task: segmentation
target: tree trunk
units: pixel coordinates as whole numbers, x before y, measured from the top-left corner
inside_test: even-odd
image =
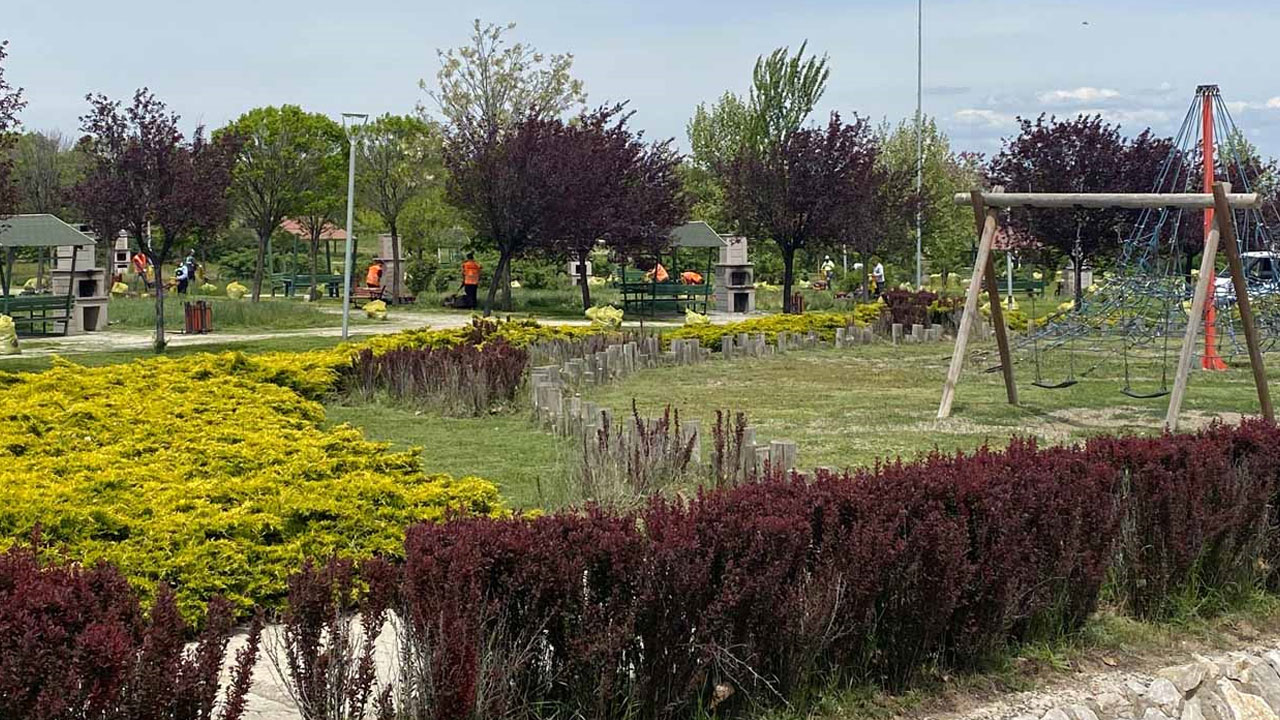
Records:
[[[782,253],[784,265],[783,284],[783,313],[790,314],[794,312],[792,300],[792,294],[794,255],[794,248],[782,248]]]
[[[162,264],[155,258],[148,256],[154,268],[155,290],[155,327],[153,343],[153,349],[156,354],[164,354],[167,343],[165,336],[164,313],[164,288],[162,276]]]
[[[392,256],[392,304],[398,304],[401,297],[400,278],[401,280],[401,260],[400,245],[396,223],[393,219],[389,224],[391,238]]]
[[[319,238],[313,238],[310,247],[310,272],[311,278],[309,292],[309,300],[314,301],[319,299],[320,295],[316,279],[318,271]]]
[[[266,256],[266,251],[267,237],[260,232],[258,234],[258,243],[251,299],[254,302],[258,302],[261,296],[264,271],[264,264]]]
[[[488,291],[483,316],[487,317],[491,316],[494,303],[498,288],[510,260],[510,255],[506,250],[501,251],[499,262],[491,279],[491,283]]]
[[[502,282],[503,300],[502,307],[505,312],[510,312],[512,308],[511,287],[511,259],[509,258],[505,268],[502,270]]]
[[[1081,310],[1083,300],[1082,275],[1082,259],[1076,256],[1072,256],[1074,279],[1074,304],[1076,310]]]
[[[586,262],[590,253],[580,253],[577,259],[579,273],[579,282],[581,286],[581,291],[584,311],[591,307],[591,301]]]

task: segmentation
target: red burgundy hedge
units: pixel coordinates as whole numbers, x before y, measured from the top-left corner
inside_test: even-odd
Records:
[[[805,481],[789,477],[706,492],[686,501],[653,498],[639,511],[620,513],[597,508],[530,519],[470,519],[414,527],[407,534],[401,609],[430,658],[438,719],[489,716],[547,704],[587,717],[683,717],[718,704],[720,713],[752,703],[781,704],[835,679],[899,685],[924,666],[971,667],[1013,641],[1070,632],[1085,620],[1106,593],[1137,616],[1159,616],[1186,590],[1202,596],[1268,582],[1276,551],[1274,498],[1280,463],[1280,430],[1257,421],[1235,428],[1215,427],[1193,435],[1097,439],[1077,448],[1041,448],[1017,439],[1004,450],[945,456]]]

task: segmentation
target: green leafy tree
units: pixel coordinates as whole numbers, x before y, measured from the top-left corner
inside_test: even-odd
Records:
[[[925,117],[921,127],[923,138],[923,178],[919,200],[921,209],[923,250],[928,269],[941,275],[944,286],[949,276],[969,265],[974,233],[972,210],[967,206],[956,206],[953,195],[982,186],[981,158],[970,154],[958,154],[952,151],[948,138],[933,118]],[[895,201],[913,209],[916,201],[914,183],[917,165],[917,140],[915,120],[905,120],[894,126],[882,125],[880,162],[892,177],[912,177],[911,184],[895,184],[902,196]],[[914,247],[915,218],[907,212],[892,226],[879,235],[889,246]],[[872,247],[870,253],[881,253],[884,248]]]
[[[571,75],[573,56],[569,54],[546,55],[523,43],[507,44],[506,36],[516,25],[485,25],[475,20],[470,45],[440,52],[436,88],[420,80],[420,86],[433,100],[446,122],[445,154],[450,173],[466,173],[465,181],[451,184],[450,196],[478,232],[477,243],[496,251],[499,257],[486,302],[486,313],[491,312],[497,288],[502,287],[504,307],[510,308],[510,267],[512,260],[527,250],[531,236],[525,230],[529,197],[511,185],[525,170],[501,167],[507,152],[514,151],[518,157],[529,157],[527,150],[505,142],[519,122],[560,117],[586,103],[583,83]]]
[[[727,92],[711,106],[699,103],[686,128],[692,155],[681,165],[683,183],[693,203],[692,217],[706,221],[714,227],[728,227],[728,219],[724,206],[725,193],[719,170],[729,164],[746,141],[751,122],[748,104],[732,92]]]
[[[431,187],[441,185],[444,173],[442,155],[442,134],[438,125],[419,118],[386,114],[360,129],[359,191],[362,202],[378,214],[391,236],[393,261],[392,276],[392,297],[398,299],[401,295],[400,280],[401,238],[399,221],[408,203]]]
[[[55,214],[65,219],[70,208],[68,193],[83,171],[83,159],[73,150],[73,142],[57,130],[46,132],[35,131],[26,133],[18,139],[14,153],[14,175],[20,194],[20,207],[22,212]]]
[[[307,238],[310,275],[309,298],[314,301],[320,297],[320,286],[315,280],[319,267],[319,252],[321,241],[339,225],[339,218],[345,206],[347,169],[345,159],[343,136],[340,131],[327,133],[325,137],[331,145],[330,149],[317,157],[311,184],[301,194],[296,220]]]
[[[767,57],[758,58],[753,71],[753,81],[748,100],[747,124],[744,140],[761,155],[778,150],[791,135],[802,127],[825,92],[829,72],[827,56],[806,56],[807,41],[792,56],[787,48],[778,48]]]
[[[508,44],[505,35],[516,27],[513,22],[505,25],[483,24],[476,18],[469,45],[438,52],[440,64],[434,88],[423,79],[418,84],[435,102],[441,114],[454,131],[492,138],[510,130],[517,123],[532,115],[550,117],[562,115],[586,103],[582,82],[571,75],[573,57],[570,53],[546,55],[523,43]]]
[[[325,170],[335,153],[340,156],[345,145],[342,129],[335,121],[321,114],[304,112],[299,106],[286,105],[279,107],[264,107],[251,110],[220,130],[217,134],[234,134],[242,140],[233,173],[232,194],[235,205],[243,221],[255,231],[258,243],[251,299],[257,301],[261,296],[266,250],[270,238],[285,217],[302,213],[326,177]]]

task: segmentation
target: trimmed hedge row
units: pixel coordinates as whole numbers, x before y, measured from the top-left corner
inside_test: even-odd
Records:
[[[719,715],[807,700],[807,693],[840,680],[898,686],[924,667],[970,668],[1017,641],[1057,636],[1079,627],[1104,599],[1140,618],[1176,613],[1187,599],[1229,601],[1231,593],[1271,589],[1276,578],[1280,429],[1258,420],[1232,427],[1216,426],[1194,434],[1094,439],[1082,446],[1042,449],[1023,439],[1006,447],[813,478],[783,477],[705,492],[687,500],[655,497],[634,511],[593,508],[536,517],[470,517],[413,526],[406,536],[402,563],[366,562],[358,631],[339,610],[355,605],[353,568],[347,559],[305,569],[291,581],[284,636],[308,649],[289,676],[315,694],[355,709],[381,699],[380,716],[444,719],[510,716],[677,718],[713,710]],[[98,608],[124,607],[125,626],[134,627],[139,617],[131,591],[114,571],[37,570],[31,552],[12,548],[0,556],[0,710],[5,697],[40,703],[70,680],[47,668],[74,668],[95,639]],[[388,610],[400,619],[401,667],[413,670],[393,688],[372,688],[372,643]],[[168,592],[158,604],[176,619]],[[347,671],[322,672],[324,662]]]
[[[897,685],[925,666],[971,667],[1012,642],[1077,629],[1107,593],[1121,606],[1144,618],[1169,613],[1186,594],[1204,597],[1270,584],[1276,551],[1276,494],[1280,460],[1280,430],[1259,421],[1234,428],[1214,427],[1196,434],[1147,438],[1102,438],[1080,447],[1043,449],[1017,439],[1004,450],[924,459],[805,482],[791,477],[700,494],[689,501],[654,498],[640,511],[621,513],[598,509],[533,518],[473,518],[414,527],[407,536],[400,602],[431,670],[434,718],[494,716],[524,707],[555,707],[587,717],[675,718],[717,705],[721,713],[745,706],[795,701],[834,678]]]

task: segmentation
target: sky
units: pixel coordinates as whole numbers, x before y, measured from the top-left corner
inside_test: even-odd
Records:
[[[474,0],[465,3],[430,0],[221,0],[215,4],[173,0],[4,0],[0,38],[10,40],[7,79],[25,89],[24,128],[75,134],[90,91],[126,100],[136,87],[147,86],[183,118],[184,125],[218,127],[255,106],[292,103],[336,117],[342,112],[405,113],[431,103],[418,81],[434,82],[438,49],[466,44],[473,19],[518,25],[509,36],[549,53],[573,53],[575,75],[584,80],[590,105],[629,99],[635,123],[651,140],[673,137],[686,148],[685,126],[698,102],[712,102],[726,90],[745,93],[756,56],[806,41],[810,50],[830,56],[830,84],[815,117],[822,120],[830,110],[893,122],[912,116],[916,100],[916,3],[911,0],[734,0]],[[1280,156],[1280,0],[1233,0],[1230,4],[1176,0],[924,0],[924,113],[937,118],[957,149],[991,153],[1016,131],[1015,116],[1100,112],[1132,135],[1147,127],[1172,136],[1201,83],[1218,83],[1238,125],[1265,155]]]

